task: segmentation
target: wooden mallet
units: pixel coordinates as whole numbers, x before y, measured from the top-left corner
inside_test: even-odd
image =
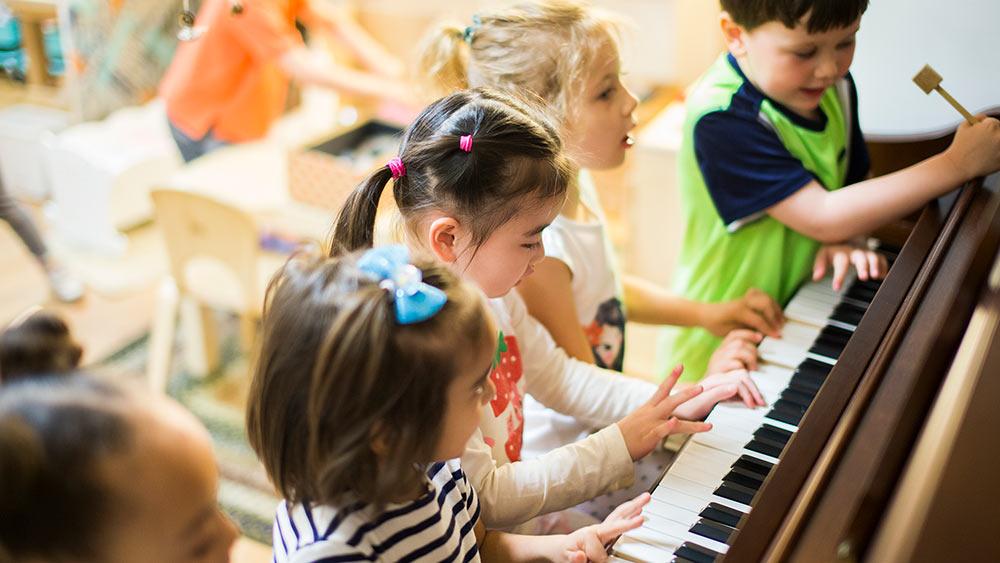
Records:
[[[976,124],[979,120],[969,112],[957,101],[941,86],[942,78],[931,66],[925,65],[912,79],[927,95],[935,90],[959,112],[963,115],[966,120],[971,124]]]

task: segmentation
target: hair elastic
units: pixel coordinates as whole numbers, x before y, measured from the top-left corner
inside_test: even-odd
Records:
[[[465,42],[471,45],[474,38],[475,33],[482,26],[481,18],[478,14],[472,15],[472,24],[466,27],[463,32],[463,38]]]
[[[392,174],[392,179],[397,179],[406,175],[406,170],[405,166],[402,161],[399,157],[394,157],[388,161],[386,165],[390,170]]]
[[[471,152],[472,148],[473,138],[471,134],[469,135],[464,135],[460,137],[459,144],[461,150],[467,153]]]

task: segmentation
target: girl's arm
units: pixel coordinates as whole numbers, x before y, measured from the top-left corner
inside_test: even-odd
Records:
[[[312,2],[307,4],[302,13],[303,19],[308,26],[319,26],[342,42],[368,71],[394,78],[401,78],[405,71],[405,66],[400,59],[392,54],[358,23],[353,14],[345,8],[328,6],[323,2]]]
[[[572,273],[567,265],[557,258],[546,257],[535,266],[535,272],[523,280],[517,289],[524,301],[529,313],[546,328],[557,345],[565,351],[568,356],[593,365],[595,361],[592,348],[586,337],[580,324],[571,286]]]
[[[932,199],[949,192],[970,179],[988,174],[1000,169],[1000,120],[986,117],[975,125],[964,123],[960,126],[951,145],[943,152],[905,169],[830,192],[814,181],[767,210],[771,216],[798,232],[825,243],[835,243],[861,236],[888,222],[904,216],[918,209]]]
[[[620,429],[615,425],[611,425],[581,441],[557,448],[537,458],[498,465],[493,456],[491,446],[484,440],[481,430],[477,429],[467,445],[461,460],[462,466],[480,501],[482,520],[488,528],[509,528],[523,523],[539,515],[569,508],[611,491],[630,486],[634,480],[634,464]]]
[[[734,330],[741,328],[749,328],[773,337],[778,337],[784,320],[780,306],[767,294],[755,288],[750,288],[742,298],[722,303],[706,303],[689,300],[672,294],[652,282],[633,276],[625,276],[624,280],[626,316],[631,321],[647,324],[661,324],[679,326],[700,326],[721,337]]]
[[[650,502],[650,494],[644,493],[638,497],[619,506],[603,523],[586,527],[567,535],[533,536],[511,534],[492,530],[486,530],[482,520],[476,523],[475,531],[483,561],[489,562],[494,561],[564,561],[584,563],[588,561],[602,562],[608,559],[605,546],[623,533],[641,526],[643,521],[641,514],[642,508]]]

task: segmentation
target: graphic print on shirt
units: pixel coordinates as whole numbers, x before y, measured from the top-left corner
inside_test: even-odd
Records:
[[[599,305],[594,321],[583,328],[594,355],[596,364],[603,368],[619,371],[623,370],[625,318],[621,302],[618,298],[613,297]]]
[[[511,406],[510,411],[506,419],[507,437],[505,444],[505,451],[508,458],[511,462],[520,461],[523,431],[523,409],[521,392],[517,385],[523,374],[523,368],[516,337],[512,336],[506,336],[500,331],[498,341],[498,345],[490,378],[496,389],[496,394],[490,403],[494,414],[497,418]]]

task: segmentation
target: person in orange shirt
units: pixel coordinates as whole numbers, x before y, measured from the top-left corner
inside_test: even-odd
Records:
[[[261,138],[284,109],[289,79],[362,95],[370,95],[411,106],[415,98],[408,84],[402,78],[404,65],[372,38],[345,12],[319,9],[307,0],[242,0],[234,10],[234,0],[204,0],[193,26],[204,29],[203,35],[180,44],[160,86],[172,134],[186,163],[223,145]],[[369,71],[361,71],[331,63],[317,56],[306,47],[295,25],[297,19],[313,31],[325,32],[346,45]]]

